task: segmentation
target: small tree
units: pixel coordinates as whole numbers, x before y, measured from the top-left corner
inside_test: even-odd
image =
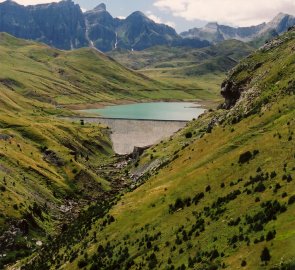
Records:
[[[262,262],[265,262],[266,265],[267,263],[271,258],[271,256],[268,248],[266,247],[265,247],[262,252],[260,257]]]

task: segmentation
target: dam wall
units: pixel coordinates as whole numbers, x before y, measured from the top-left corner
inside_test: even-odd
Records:
[[[128,154],[132,153],[135,147],[144,147],[152,145],[157,143],[166,138],[168,138],[176,132],[186,126],[187,121],[154,120],[139,120],[129,119],[97,118],[93,118],[90,117],[86,118],[78,118],[83,119],[85,123],[99,123],[109,127],[112,131],[111,138],[113,145],[114,151],[118,154]]]

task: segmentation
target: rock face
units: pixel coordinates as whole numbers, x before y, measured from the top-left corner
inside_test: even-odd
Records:
[[[224,97],[225,101],[222,107],[225,109],[229,109],[235,105],[236,101],[240,98],[242,90],[241,88],[232,81],[230,80],[226,80],[222,83],[221,88],[221,95]]]
[[[114,18],[107,12],[105,4],[101,4],[94,9],[85,13],[85,17],[89,39],[92,41],[94,46],[104,52],[119,48],[131,50],[142,50],[153,46],[160,45],[182,46],[199,47],[204,47],[209,45],[209,42],[205,41],[201,41],[198,39],[184,39],[179,36],[173,28],[163,24],[157,24],[142,13],[138,11],[133,13],[125,19]]]
[[[22,6],[10,0],[0,3],[0,32],[6,32],[20,38],[36,40],[61,49],[69,49],[82,47],[89,45],[85,35],[86,27],[84,17],[80,7],[70,0],[62,1],[58,3],[45,4],[32,6]]]
[[[106,10],[105,4],[101,4],[92,10],[85,13],[84,14],[85,19],[87,27],[87,32],[88,38],[92,41],[92,45],[94,46],[102,51],[109,51],[116,47],[116,31],[115,29],[119,26],[120,20],[112,17]]]
[[[228,26],[222,25],[217,24],[219,23],[208,23],[205,27],[201,28],[195,28],[190,30],[186,32],[181,33],[181,36],[185,38],[199,38],[202,40],[207,40],[211,42],[219,42],[230,39],[235,39],[248,42],[264,36],[268,36],[270,32],[272,36],[278,35],[287,31],[289,27],[295,26],[295,17],[286,14],[280,13],[269,23],[263,23],[256,26],[246,27],[240,27],[236,28]]]

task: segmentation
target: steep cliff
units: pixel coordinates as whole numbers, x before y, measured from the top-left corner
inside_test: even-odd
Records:
[[[65,0],[57,3],[45,4],[33,6],[22,6],[10,0],[0,3],[0,32],[6,32],[20,38],[36,40],[61,49],[70,49],[88,46],[88,42],[85,36],[86,27],[84,17],[80,7],[70,0]]]

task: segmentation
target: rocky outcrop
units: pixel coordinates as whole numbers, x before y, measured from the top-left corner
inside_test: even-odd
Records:
[[[236,83],[229,79],[223,82],[221,86],[221,95],[224,97],[225,101],[223,105],[224,110],[225,109],[229,109],[235,105],[236,101],[240,98],[241,94],[241,89]]]
[[[2,140],[7,141],[13,138],[11,135],[5,134],[1,134],[0,132],[0,140]]]

